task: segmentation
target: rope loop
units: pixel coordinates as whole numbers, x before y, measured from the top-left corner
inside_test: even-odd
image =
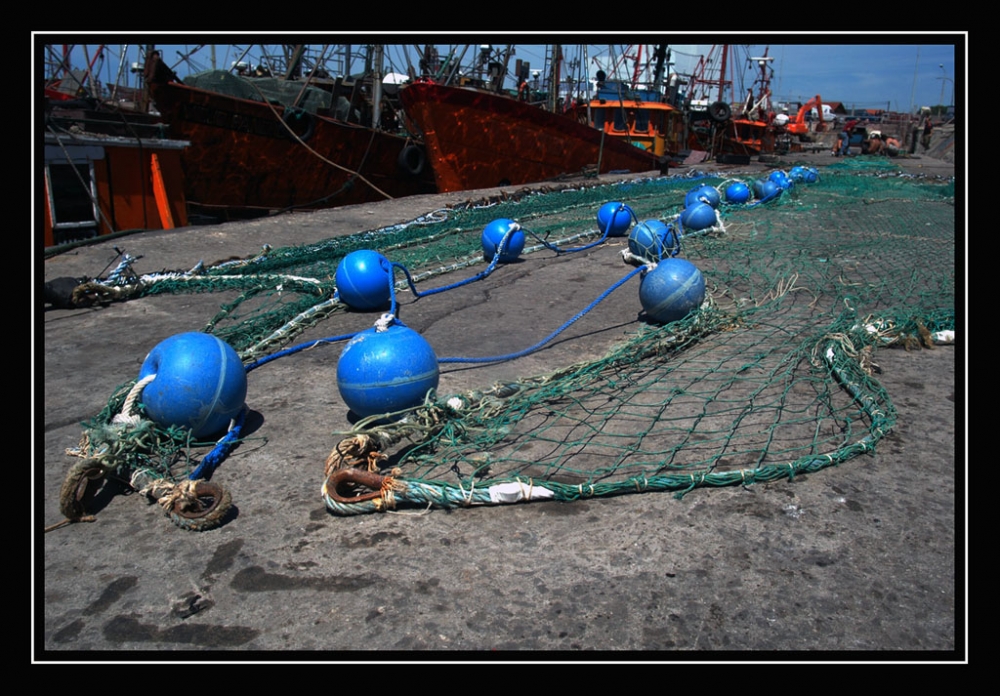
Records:
[[[121,412],[113,417],[112,423],[125,426],[133,426],[138,425],[141,421],[141,416],[132,413],[135,405],[141,395],[143,389],[156,378],[156,374],[154,373],[137,382],[130,391],[123,405]]]

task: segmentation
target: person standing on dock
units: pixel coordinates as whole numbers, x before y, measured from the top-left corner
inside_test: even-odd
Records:
[[[841,133],[838,148],[835,152],[835,156],[848,156],[850,153],[850,142],[851,132],[855,126],[859,121],[859,119],[852,119],[845,123]]]

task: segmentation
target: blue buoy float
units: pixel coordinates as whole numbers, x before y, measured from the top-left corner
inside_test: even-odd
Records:
[[[689,191],[685,197],[684,202],[685,207],[690,207],[697,203],[704,203],[714,208],[718,208],[721,202],[721,197],[719,191],[714,187],[708,184],[704,184]]]
[[[769,175],[769,180],[777,184],[781,189],[786,190],[791,189],[794,183],[787,173],[782,170],[776,170]]]
[[[763,180],[758,180],[754,185],[754,194],[758,201],[764,202],[772,200],[780,196],[783,189],[776,183],[768,178]]]
[[[677,233],[672,226],[655,219],[651,219],[638,223],[630,230],[628,240],[628,247],[631,253],[647,261],[656,262],[663,258],[676,254],[679,249],[679,241]]]
[[[162,341],[149,352],[140,368],[139,381],[154,375],[152,380],[143,388],[140,400],[148,417],[163,427],[178,426],[190,429],[194,437],[199,438],[215,435],[225,431],[244,406],[247,390],[246,370],[237,353],[231,346],[217,337],[206,333],[190,332],[175,335]]]
[[[337,364],[337,384],[342,399],[352,412],[362,418],[378,414],[389,414],[419,405],[423,402],[428,391],[437,387],[439,379],[439,370],[437,358],[429,343],[417,331],[398,324],[391,324],[385,328],[378,326],[359,332],[345,346]]]
[[[819,178],[819,174],[817,169],[810,167],[804,168],[804,181],[807,183],[814,183],[818,182]]]
[[[484,229],[481,238],[485,261],[491,262],[503,242],[505,247],[500,250],[498,261],[504,263],[512,262],[517,259],[523,250],[526,240],[524,232],[520,230],[520,225],[511,219],[502,218],[491,221]],[[508,240],[504,243],[505,234]]]
[[[634,215],[630,207],[620,202],[608,202],[601,206],[597,214],[597,220],[599,228],[602,233],[612,237],[625,236],[632,224]]]
[[[335,272],[335,282],[339,298],[352,309],[363,310],[372,310],[384,307],[390,301],[392,279],[391,264],[385,256],[373,250],[357,250],[348,254],[342,259]]]
[[[684,209],[680,215],[680,221],[682,226],[685,231],[697,231],[709,228],[715,225],[717,221],[716,210],[711,206],[705,203],[697,203]]]
[[[659,262],[655,268],[642,276],[639,291],[640,302],[648,317],[654,322],[664,324],[682,319],[701,306],[704,301],[706,288],[703,275],[694,264],[684,259],[671,258]]]
[[[725,190],[725,197],[727,202],[733,204],[743,204],[748,202],[751,197],[751,192],[749,187],[745,184],[741,182],[735,182],[728,185]]]

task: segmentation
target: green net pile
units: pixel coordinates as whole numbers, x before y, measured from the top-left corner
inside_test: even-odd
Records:
[[[348,431],[327,460],[323,490],[329,510],[341,515],[415,506],[452,507],[549,499],[566,500],[651,491],[684,493],[696,487],[750,484],[822,469],[872,450],[895,424],[896,409],[878,379],[877,348],[895,345],[913,349],[948,340],[955,327],[955,181],[907,176],[887,161],[853,161],[825,168],[818,183],[797,185],[766,205],[721,206],[722,226],[685,236],[682,256],[700,268],[707,286],[705,305],[683,320],[664,325],[642,324],[601,358],[460,394],[429,394],[424,404],[388,419],[364,418]],[[226,292],[227,300],[203,328],[230,343],[248,364],[292,345],[304,330],[346,309],[333,295],[338,262],[352,250],[375,249],[411,270],[415,281],[484,265],[480,236],[486,223],[508,217],[553,244],[573,246],[600,238],[594,212],[608,200],[624,201],[640,220],[680,213],[686,191],[706,182],[722,190],[731,180],[705,176],[664,178],[523,194],[434,212],[407,224],[361,232],[300,247],[265,249],[258,257],[190,272],[143,278],[117,289],[123,296],[187,292]],[[525,255],[546,249],[529,236]],[[99,420],[109,418],[119,404],[112,404]],[[664,211],[664,200],[677,201],[675,209]],[[157,466],[153,452],[145,463]]]

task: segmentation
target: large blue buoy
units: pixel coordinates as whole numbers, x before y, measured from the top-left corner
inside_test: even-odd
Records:
[[[597,214],[597,220],[600,231],[610,237],[625,236],[632,224],[634,215],[630,207],[620,202],[608,202],[601,206]]]
[[[696,231],[706,229],[715,225],[717,221],[716,210],[711,206],[704,203],[697,203],[684,209],[680,215],[680,221],[682,226],[685,231]]]
[[[749,201],[751,197],[751,192],[749,187],[745,184],[741,182],[735,182],[728,185],[725,190],[725,198],[728,203],[737,204],[743,204]]]
[[[339,264],[335,273],[335,282],[339,298],[352,309],[363,310],[372,310],[384,307],[391,297],[392,268],[390,262],[384,255],[372,250],[356,250],[346,255]]]
[[[697,203],[704,203],[716,209],[721,204],[721,197],[718,190],[714,187],[708,184],[704,184],[689,191],[685,197],[684,202],[685,207],[690,207]]]
[[[178,426],[190,429],[194,437],[200,438],[224,432],[244,407],[247,390],[246,370],[237,353],[231,346],[217,337],[206,333],[190,332],[175,335],[162,341],[149,352],[140,368],[139,381],[156,375],[143,389],[140,398],[146,414],[152,420],[163,427]]]
[[[500,249],[499,262],[507,263],[517,259],[525,246],[526,238],[518,223],[510,219],[502,218],[491,221],[484,229],[481,238],[485,261],[492,261],[502,242],[505,248]],[[505,234],[508,240],[504,243]]]
[[[392,324],[385,328],[374,327],[358,333],[345,346],[337,364],[337,383],[342,399],[352,412],[362,418],[378,414],[389,414],[419,405],[423,402],[428,391],[437,387],[439,379],[439,368],[437,358],[429,343],[416,331],[398,324]]]
[[[676,254],[679,249],[679,242],[678,237],[673,227],[655,219],[650,219],[637,224],[630,230],[628,240],[628,247],[631,253],[647,261],[655,262]]]
[[[639,291],[640,302],[648,317],[654,322],[664,324],[682,319],[701,306],[704,301],[706,288],[703,275],[693,263],[681,258],[672,258],[660,261],[653,270],[644,274],[641,280]]]

